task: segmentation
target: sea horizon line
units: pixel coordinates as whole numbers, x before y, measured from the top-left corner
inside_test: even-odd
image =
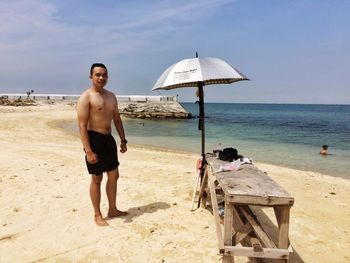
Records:
[[[324,103],[314,102],[316,103],[310,102],[255,102],[236,102],[234,101],[230,102],[226,101],[205,101],[206,104],[238,104],[273,105],[318,105],[341,106],[350,106],[350,102],[348,103]],[[196,103],[196,100],[190,101],[186,100],[180,101],[177,95],[122,95],[116,94],[116,98],[124,99],[131,98],[142,101],[164,101],[166,100],[177,101],[181,103]],[[40,97],[40,99],[54,98],[55,99],[67,100],[68,97],[74,100],[79,98],[81,94],[57,93],[31,93],[30,96],[36,98]],[[26,97],[29,94],[25,93],[0,93],[0,97],[5,96],[12,98]]]

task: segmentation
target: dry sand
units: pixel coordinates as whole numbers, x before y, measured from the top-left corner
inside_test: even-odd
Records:
[[[0,107],[0,205],[1,209],[0,222],[0,262],[221,262],[218,253],[214,219],[210,212],[201,208],[193,212],[190,211],[191,193],[195,179],[195,163],[199,156],[183,153],[143,148],[130,145],[127,154],[120,154],[120,170],[121,176],[118,186],[118,208],[129,211],[129,216],[107,221],[111,226],[102,228],[95,225],[88,192],[90,178],[86,171],[80,138],[57,128],[57,122],[75,118],[75,107],[64,103],[25,107]],[[290,238],[294,251],[289,262],[350,262],[350,181],[310,172],[301,171],[259,163],[255,163],[259,168],[265,171],[296,198],[291,213]],[[107,210],[107,199],[103,190],[101,205],[104,215]],[[240,257],[235,262],[248,262],[248,258]],[[271,216],[270,209],[263,209]]]

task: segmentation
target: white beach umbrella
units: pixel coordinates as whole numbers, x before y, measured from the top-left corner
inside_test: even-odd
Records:
[[[197,87],[201,85],[205,86],[215,84],[229,84],[237,81],[248,80],[248,78],[230,65],[224,61],[218,58],[213,58],[209,57],[205,58],[200,58],[195,58],[182,60],[175,64],[174,64],[167,69],[156,82],[152,90],[157,90],[161,89],[166,90],[185,87]]]
[[[198,87],[199,107],[199,130],[201,130],[201,153],[202,157],[200,177],[202,182],[204,173],[203,165],[206,165],[205,152],[205,136],[204,113],[204,103],[203,86],[215,84],[228,84],[243,80],[249,80],[247,77],[221,59],[215,58],[198,58],[198,54],[196,52],[196,58],[182,60],[168,68],[160,77],[155,84],[152,90],[169,90],[177,88],[190,87]],[[198,207],[200,204],[200,199],[198,202]]]
[[[215,84],[228,84],[243,80],[249,80],[248,78],[226,62],[218,58],[206,57],[208,58],[198,58],[198,54],[196,52],[196,58],[186,59],[182,60],[171,66],[162,74],[155,84],[152,90],[167,90],[186,87],[198,87],[199,95],[199,128],[202,132],[202,149],[201,151],[204,162],[205,160],[205,146],[204,111],[204,105],[203,86]]]

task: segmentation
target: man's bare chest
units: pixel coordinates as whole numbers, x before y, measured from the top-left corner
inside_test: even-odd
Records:
[[[99,97],[95,97],[90,103],[90,110],[93,112],[97,113],[106,114],[113,113],[114,110],[116,106],[115,100],[114,100],[110,98],[105,98],[101,96]]]

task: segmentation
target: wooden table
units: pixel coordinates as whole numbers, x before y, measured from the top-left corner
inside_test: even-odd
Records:
[[[223,254],[223,262],[234,262],[234,256],[244,256],[252,258],[270,258],[279,259],[279,262],[287,262],[291,248],[289,242],[289,227],[290,209],[294,202],[294,198],[279,185],[258,168],[252,164],[243,164],[238,171],[220,172],[214,172],[219,170],[220,166],[228,162],[221,161],[214,157],[207,156],[207,164],[204,168],[205,170],[199,194],[203,207],[211,203],[216,226],[218,240],[219,252]],[[252,210],[253,206],[260,206],[273,208],[278,226],[278,239],[276,244],[272,239]],[[218,201],[221,193],[221,199],[224,203],[224,211],[223,228],[221,226]]]

